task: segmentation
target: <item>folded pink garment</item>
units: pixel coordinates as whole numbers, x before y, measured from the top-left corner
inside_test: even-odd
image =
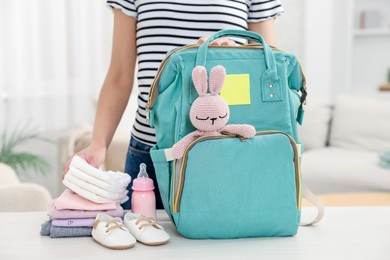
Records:
[[[67,209],[80,210],[105,210],[116,209],[117,207],[117,203],[115,202],[101,203],[96,203],[84,198],[79,195],[68,189],[66,189],[59,197],[53,200],[53,203],[57,210]]]
[[[95,218],[73,218],[71,219],[52,219],[52,226],[67,227],[92,227],[95,220]]]
[[[47,213],[47,215],[51,217],[53,219],[64,219],[85,218],[95,218],[97,214],[102,213],[104,213],[113,217],[123,217],[124,213],[123,209],[119,204],[116,209],[112,210],[98,210],[94,211],[86,210],[57,210],[54,205],[53,203],[52,203]]]

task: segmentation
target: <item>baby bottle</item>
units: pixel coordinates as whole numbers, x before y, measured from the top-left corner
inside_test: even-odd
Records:
[[[146,171],[146,164],[141,162],[140,166],[140,170],[138,176],[133,180],[132,191],[133,189],[132,196],[132,212],[138,214],[156,219],[156,199],[155,197],[153,180],[149,178],[149,177]]]

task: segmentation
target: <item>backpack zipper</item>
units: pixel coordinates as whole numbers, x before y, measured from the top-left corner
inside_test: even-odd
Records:
[[[186,149],[181,160],[175,160],[174,164],[174,181],[179,183],[175,183],[172,186],[172,192],[173,196],[172,209],[174,213],[178,213],[180,210],[180,203],[182,195],[185,178],[185,170],[187,163],[188,157],[188,153],[191,148],[198,143],[207,140],[215,139],[234,138],[239,138],[243,140],[246,139],[236,135],[230,134],[226,134],[219,136],[206,136],[200,137],[193,141]],[[256,133],[256,136],[265,135],[278,134],[282,134],[288,137],[294,152],[295,177],[296,187],[296,193],[297,207],[299,211],[301,208],[301,199],[300,201],[301,193],[301,185],[299,161],[299,155],[297,145],[293,138],[289,135],[283,132],[274,130],[269,130],[265,131],[260,131]],[[179,172],[179,177],[177,181],[176,176],[177,169]],[[180,168],[176,167],[180,164]]]
[[[148,100],[146,108],[147,115],[147,121],[149,121],[149,112],[157,98],[158,93],[155,93],[155,89],[156,89],[162,73],[167,63],[172,56],[177,53],[181,51],[187,50],[188,49],[197,48],[201,45],[195,44],[190,44],[192,45],[187,45],[180,47],[178,47],[171,51],[163,61],[161,62],[160,67],[154,79],[149,93]],[[221,46],[217,45],[213,46],[209,46],[208,48],[229,48],[252,49],[263,49],[263,46],[256,44],[244,44],[246,45],[225,46]],[[301,68],[301,70],[303,81],[303,88],[306,92],[306,78]],[[282,50],[272,46],[270,46],[272,50],[278,50],[276,51],[286,52]]]

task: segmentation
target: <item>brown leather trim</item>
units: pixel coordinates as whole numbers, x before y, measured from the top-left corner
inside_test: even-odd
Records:
[[[93,229],[96,229],[98,225],[100,222],[99,218],[98,220],[97,218],[93,224]]]

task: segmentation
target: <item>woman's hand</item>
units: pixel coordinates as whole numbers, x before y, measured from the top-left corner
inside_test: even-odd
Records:
[[[210,43],[210,45],[214,45],[229,46],[235,46],[236,44],[236,42],[228,38],[218,38]],[[204,36],[200,38],[199,38],[197,42],[197,44],[201,44],[205,42],[211,36]]]
[[[75,154],[76,155],[82,158],[88,162],[91,165],[97,168],[98,168],[102,165],[103,165],[106,155],[106,149],[103,147],[99,147],[95,145],[90,145],[84,149],[79,152]],[[67,162],[64,166],[63,170],[62,179],[63,180],[65,176],[69,169],[69,166],[74,155],[73,155]]]

